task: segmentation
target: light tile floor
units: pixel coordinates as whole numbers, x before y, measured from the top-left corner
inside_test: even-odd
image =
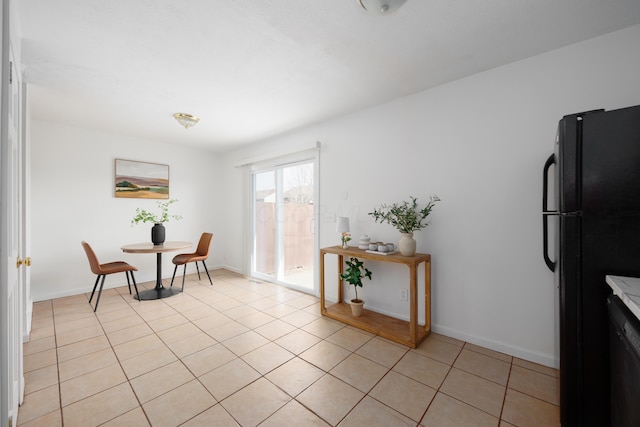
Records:
[[[538,427],[559,425],[558,371],[438,334],[431,334],[419,348],[412,349],[320,316],[318,298],[281,287],[245,278],[221,269],[211,272],[215,284],[188,275],[184,293],[163,300],[138,302],[130,296],[126,287],[104,291],[96,314],[88,303],[88,294],[35,303],[30,341],[24,345],[25,397],[18,416],[18,426],[243,426],[463,426]],[[140,289],[154,286],[150,282],[139,285]]]

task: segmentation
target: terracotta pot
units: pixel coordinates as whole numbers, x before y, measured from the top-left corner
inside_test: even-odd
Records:
[[[352,315],[355,316],[359,316],[362,314],[363,304],[364,306],[364,301],[359,299],[352,299],[350,303],[351,307]]]

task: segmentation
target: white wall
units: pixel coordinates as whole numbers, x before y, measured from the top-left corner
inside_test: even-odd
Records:
[[[32,164],[32,264],[31,271],[33,297],[36,301],[91,291],[95,278],[91,273],[80,241],[85,240],[91,244],[101,262],[124,260],[138,267],[136,278],[139,283],[155,280],[155,255],[124,254],[119,248],[125,244],[150,241],[150,224],[129,225],[137,207],[152,209],[156,208],[156,201],[150,200],[115,198],[113,194],[114,178],[114,158],[120,158],[166,164],[170,165],[170,197],[179,199],[170,212],[183,215],[182,221],[169,221],[166,225],[167,240],[185,240],[194,242],[194,250],[201,233],[206,230],[215,233],[207,266],[211,268],[220,267],[223,261],[223,242],[225,238],[224,209],[220,162],[217,157],[209,152],[130,137],[33,120],[31,124]],[[105,288],[126,284],[125,274],[107,276]],[[163,277],[170,277],[173,271],[172,254],[168,253],[163,256]],[[187,272],[195,271],[194,265],[188,265]]]
[[[416,233],[419,252],[432,253],[432,330],[550,366],[558,366],[557,290],[542,258],[541,209],[542,165],[552,151],[558,120],[565,114],[599,108],[614,109],[640,104],[640,25],[457,81],[418,94],[265,141],[226,155],[226,182],[230,182],[227,216],[229,235],[242,236],[244,226],[238,213],[243,211],[241,171],[232,166],[241,160],[318,141],[322,143],[320,166],[320,247],[338,244],[334,223],[323,222],[325,212],[350,216],[355,240],[364,232],[376,240],[397,242],[399,236],[391,226],[375,224],[366,214],[381,203],[402,201],[412,195],[424,201],[432,194],[438,194],[442,200],[433,210],[431,227]],[[409,275],[399,266],[370,263],[375,281],[366,283],[362,293],[369,308],[407,318],[408,306],[398,298]],[[244,261],[241,246],[230,242],[224,263],[241,269]]]

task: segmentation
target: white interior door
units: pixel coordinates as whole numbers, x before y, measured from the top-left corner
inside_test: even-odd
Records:
[[[20,84],[10,48],[3,49],[1,122],[3,131],[1,140],[2,150],[0,157],[2,176],[1,190],[2,198],[2,215],[1,252],[5,254],[2,268],[7,284],[4,292],[0,293],[0,302],[3,319],[1,328],[2,340],[0,353],[2,361],[2,401],[3,417],[5,411],[11,425],[16,425],[18,409],[23,397],[24,385],[22,357],[22,326],[24,301],[22,301],[20,268],[23,264],[21,257],[21,208],[22,204],[21,149],[21,129]],[[6,31],[3,32],[3,46],[7,47],[6,38]],[[3,31],[7,20],[3,18]],[[2,11],[5,16],[7,11],[5,6]]]
[[[31,250],[31,239],[30,194],[30,156],[29,143],[27,139],[26,122],[27,86],[24,82],[20,82],[21,78],[16,78],[20,84],[20,92],[19,96],[20,106],[20,125],[19,129],[20,133],[21,154],[20,193],[21,200],[20,209],[20,242],[21,252],[23,259],[23,265],[28,268],[22,268],[19,279],[20,281],[22,316],[22,342],[28,342],[31,329],[31,325],[33,310],[33,299],[31,293],[31,283],[30,270],[31,260],[30,256]]]

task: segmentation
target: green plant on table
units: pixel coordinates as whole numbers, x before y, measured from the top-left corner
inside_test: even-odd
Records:
[[[380,223],[388,223],[395,227],[401,233],[411,233],[424,228],[429,225],[427,218],[431,212],[436,202],[440,201],[439,196],[433,195],[424,207],[420,208],[417,202],[417,198],[410,196],[410,202],[406,201],[399,204],[395,203],[390,205],[384,204],[367,215],[374,217],[375,222]]]
[[[179,200],[175,199],[172,199],[164,202],[156,201],[158,210],[159,211],[153,212],[144,209],[136,208],[136,213],[131,222],[132,226],[141,222],[143,223],[150,222],[155,224],[159,224],[167,222],[171,219],[178,220],[182,219],[182,216],[178,215],[169,215],[169,206]]]
[[[371,271],[364,267],[364,263],[355,257],[351,257],[346,263],[347,268],[340,275],[340,279],[345,281],[354,286],[355,294],[355,302],[361,302],[358,298],[357,291],[357,287],[363,287],[362,281],[365,277],[371,280],[372,276]]]

